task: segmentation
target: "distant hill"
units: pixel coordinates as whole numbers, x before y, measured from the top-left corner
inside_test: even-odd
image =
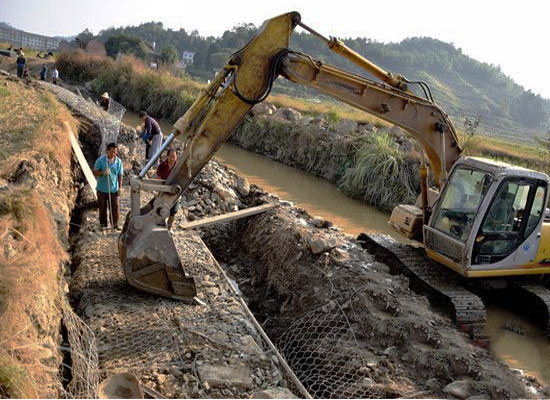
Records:
[[[367,38],[343,39],[347,45],[385,69],[404,76],[411,80],[423,80],[430,86],[435,100],[451,115],[460,129],[463,117],[479,115],[481,119],[480,130],[517,141],[532,142],[535,137],[545,135],[550,125],[550,101],[525,89],[503,73],[499,67],[478,61],[464,54],[452,44],[425,37],[407,38],[399,43],[380,43]],[[106,29],[98,34],[104,42],[110,37],[123,34],[138,37],[149,43],[155,43],[156,52],[170,44],[176,47],[180,55],[185,51],[195,52],[193,64],[186,69],[189,74],[208,79],[212,77],[213,71],[222,67],[230,54],[245,45],[258,30],[253,24],[241,24],[226,32],[220,37],[202,37],[195,31],[165,29],[160,22],[149,22],[140,25]],[[356,73],[366,75],[358,67],[334,53],[322,42],[308,33],[298,33],[292,36],[291,48],[308,54],[324,62]],[[316,93],[306,88],[297,88],[289,83],[279,82],[275,89],[279,91],[318,97]]]

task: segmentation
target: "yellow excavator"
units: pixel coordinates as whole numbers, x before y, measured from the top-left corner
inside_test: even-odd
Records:
[[[428,257],[468,278],[515,275],[544,274],[550,271],[550,224],[544,222],[548,193],[548,176],[542,173],[480,158],[460,157],[461,150],[453,124],[445,112],[436,105],[426,84],[422,82],[410,82],[405,78],[385,71],[364,58],[335,38],[326,38],[302,23],[298,12],[291,12],[266,21],[246,46],[232,55],[227,63],[190,108],[174,125],[174,130],[158,153],[131,183],[132,207],[119,241],[120,257],[128,282],[139,289],[165,296],[187,300],[197,294],[193,278],[184,271],[174,242],[165,226],[169,211],[183,192],[254,105],[266,99],[276,78],[281,76],[293,82],[305,85],[402,128],[423,146],[437,188],[428,188],[428,171],[423,162],[421,169],[421,193],[416,205],[401,205],[395,208],[389,223],[406,237],[421,241]],[[298,25],[327,43],[329,48],[351,61],[379,80],[374,80],[327,65],[308,55],[288,49],[292,32]],[[170,176],[164,181],[147,179],[145,173],[167,145],[178,136],[182,139],[184,150]],[[143,208],[140,203],[140,191],[155,191],[161,193]],[[425,97],[417,96],[411,91],[412,85],[419,85]]]

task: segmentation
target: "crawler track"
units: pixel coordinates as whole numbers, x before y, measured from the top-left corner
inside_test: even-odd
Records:
[[[422,250],[399,243],[387,235],[368,235],[363,233],[357,238],[361,245],[371,253],[379,260],[387,264],[392,272],[402,274],[409,278],[411,289],[428,295],[432,305],[449,311],[452,318],[461,328],[470,333],[471,337],[481,343],[487,342],[488,338],[485,332],[486,314],[486,308],[478,294],[491,296],[495,301],[507,308],[511,308],[532,320],[541,327],[546,334],[550,336],[550,282],[540,283],[537,278],[515,279],[506,280],[500,289],[488,289],[492,284],[484,285],[482,280],[467,281],[456,273],[440,267],[433,261],[428,259]]]
[[[367,235],[363,233],[357,238],[361,245],[371,253],[379,260],[387,264],[390,268],[391,272],[403,274],[410,279],[411,290],[427,294],[433,306],[440,307],[450,311],[451,316],[460,327],[470,333],[473,339],[483,343],[488,339],[485,332],[486,314],[486,309],[480,297],[463,287],[462,281],[458,275],[434,266],[421,250],[399,243],[387,235]]]

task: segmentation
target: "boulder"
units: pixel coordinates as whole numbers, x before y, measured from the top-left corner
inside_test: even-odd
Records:
[[[338,123],[335,128],[335,130],[338,134],[343,135],[351,133],[357,130],[358,126],[357,122],[347,119],[343,119],[338,122]]]
[[[336,247],[340,244],[340,240],[332,236],[320,233],[316,233],[306,237],[306,241],[308,246],[313,254],[317,255],[328,251]]]
[[[244,177],[239,176],[236,180],[236,188],[237,192],[243,196],[248,196],[248,195],[250,191],[250,186],[248,180]]]
[[[460,381],[455,381],[447,385],[441,390],[445,393],[460,399],[465,399],[470,397],[470,382],[467,380],[458,380]]]
[[[225,187],[220,184],[218,184],[214,187],[213,191],[218,194],[220,198],[224,201],[228,203],[236,203],[237,201],[237,196],[233,190]]]
[[[204,364],[197,366],[199,376],[202,382],[208,382],[211,388],[226,388],[237,387],[245,389],[250,389],[254,387],[251,376],[252,371],[248,367],[243,364],[238,363],[238,364],[227,365],[215,364]]]
[[[281,108],[283,109],[279,110],[279,114],[285,119],[291,122],[296,122],[300,121],[302,117],[300,112],[297,111],[291,108]]]

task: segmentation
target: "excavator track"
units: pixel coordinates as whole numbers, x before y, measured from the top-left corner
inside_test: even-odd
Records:
[[[542,284],[533,282],[526,281],[524,282],[514,282],[509,285],[509,289],[513,294],[512,298],[517,300],[514,308],[521,312],[528,318],[536,322],[548,337],[550,334],[550,290],[547,286],[549,283],[543,286]]]
[[[485,326],[487,317],[486,310],[481,298],[464,287],[460,277],[433,265],[433,262],[426,257],[421,250],[398,242],[386,235],[373,234],[369,235],[362,233],[357,238],[363,248],[369,251],[378,260],[388,265],[392,273],[407,275],[410,281],[410,286],[412,290],[428,295],[431,304],[438,308],[443,308],[450,311],[450,315],[460,328],[469,333],[472,339],[482,345],[487,345],[488,337],[485,331]]]

